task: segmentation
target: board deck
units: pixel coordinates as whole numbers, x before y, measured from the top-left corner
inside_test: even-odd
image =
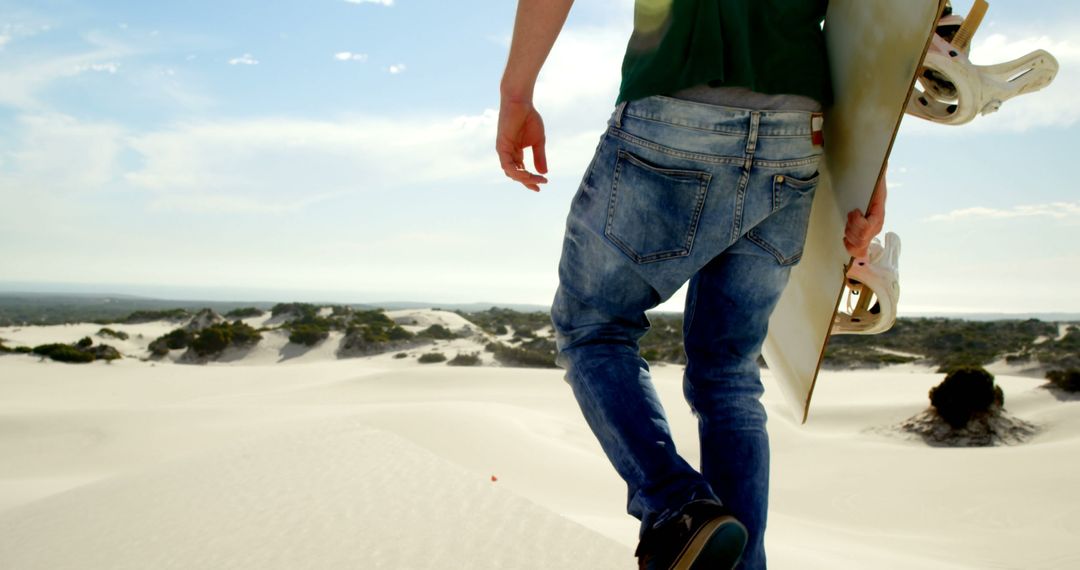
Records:
[[[797,419],[807,422],[810,402],[832,325],[844,288],[846,269],[852,261],[842,242],[847,212],[857,208],[865,211],[877,182],[882,175],[922,61],[926,53],[946,0],[830,0],[824,28],[834,91],[834,102],[825,112],[825,158],[814,200],[803,256],[792,271],[790,280],[770,319],[769,330],[762,352],[767,364]]]

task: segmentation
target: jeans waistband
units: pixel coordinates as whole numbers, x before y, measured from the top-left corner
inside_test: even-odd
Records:
[[[659,95],[619,103],[613,115],[611,123],[619,127],[626,116],[702,130],[736,134],[748,132],[756,114],[758,122],[757,137],[784,136],[810,136],[813,130],[812,118],[821,114],[808,111],[788,111],[766,110],[723,106],[680,99]]]

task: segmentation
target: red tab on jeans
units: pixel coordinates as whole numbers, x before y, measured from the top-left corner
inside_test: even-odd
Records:
[[[823,134],[824,117],[822,113],[813,113],[811,117],[811,130],[812,142],[814,146],[824,146],[824,132]]]

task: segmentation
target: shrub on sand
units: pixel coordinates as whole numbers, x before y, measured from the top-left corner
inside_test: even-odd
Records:
[[[434,324],[416,334],[417,336],[434,339],[445,340],[457,338],[457,335],[442,325]]]
[[[226,313],[224,316],[230,318],[237,319],[255,317],[260,317],[266,313],[262,310],[255,307],[246,307],[244,308],[240,308],[234,309]]]
[[[84,351],[72,345],[57,343],[36,346],[33,350],[33,353],[46,357],[56,361],[72,363],[86,363],[94,361],[94,355]]]
[[[179,328],[159,337],[150,343],[149,350],[156,356],[165,356],[170,350],[187,348],[194,338],[194,334],[188,331],[183,328]]]
[[[476,366],[481,364],[481,360],[479,354],[474,352],[475,353],[459,353],[446,364],[453,366]]]
[[[231,323],[218,323],[201,330],[190,344],[191,349],[200,357],[212,355],[220,353],[230,346],[248,346],[256,343],[262,338],[260,333],[253,328],[239,321],[235,321]]]
[[[443,362],[447,360],[446,356],[441,353],[434,352],[432,353],[426,353],[420,356],[418,360],[421,363],[432,363]]]
[[[97,335],[103,337],[109,337],[114,338],[120,340],[126,340],[130,337],[128,334],[122,331],[117,331],[110,328],[103,328],[98,331]]]
[[[329,330],[314,324],[297,324],[290,327],[291,332],[289,336],[289,341],[293,343],[311,347],[328,338],[329,334]]]
[[[995,407],[999,408],[1003,406],[1004,398],[1001,388],[994,385],[994,376],[981,367],[958,367],[949,372],[941,383],[930,390],[929,394],[932,406],[941,417],[953,428],[960,429],[967,425],[970,420],[978,414],[989,412]]]
[[[1055,387],[1064,391],[1073,393],[1080,392],[1080,369],[1069,369],[1067,370],[1053,370],[1046,373],[1046,379]]]

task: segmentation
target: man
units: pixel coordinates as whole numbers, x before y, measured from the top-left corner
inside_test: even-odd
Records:
[[[571,205],[559,268],[560,283],[551,308],[560,364],[588,423],[611,462],[628,485],[628,512],[642,521],[637,554],[640,568],[764,568],[769,461],[758,359],[770,315],[801,253],[823,148],[820,138],[821,110],[831,96],[821,24],[827,0],[637,0],[634,30],[623,61],[621,86],[615,109]],[[544,125],[531,100],[536,78],[565,21],[573,0],[519,0],[511,49],[501,85],[501,103],[496,146],[505,175],[535,192],[547,181]],[[698,419],[702,463],[698,472],[679,456],[637,342],[650,326],[644,312],[665,301],[689,279],[683,330],[687,360],[683,391]],[[850,211],[843,241],[851,255],[862,256],[883,225],[885,184],[877,187],[867,213]],[[536,174],[524,167],[525,147],[531,147]]]

